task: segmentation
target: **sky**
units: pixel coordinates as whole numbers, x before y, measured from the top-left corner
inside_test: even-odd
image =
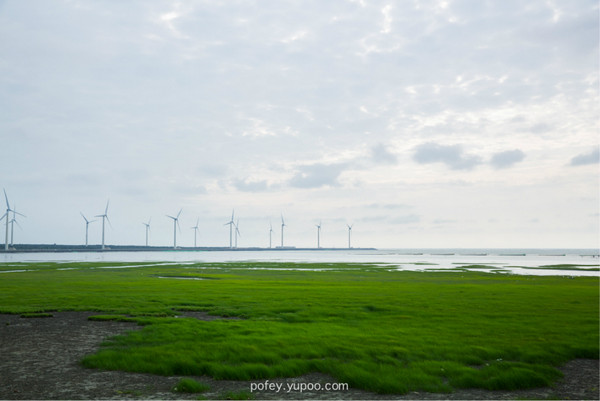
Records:
[[[173,217],[181,210],[177,245],[194,246],[194,226],[198,223],[198,246],[229,246],[229,225],[232,212],[240,230],[239,247],[267,247],[272,226],[272,246],[281,245],[281,218],[285,218],[284,246],[315,247],[320,223],[322,247],[348,247],[348,225],[352,225],[352,246],[385,248],[444,247],[479,248],[538,247],[598,248],[600,237],[599,13],[597,0],[545,0],[517,1],[447,0],[439,1],[299,0],[166,1],[0,0],[0,187],[4,188],[11,206],[27,217],[17,216],[14,243],[84,244],[86,218],[95,221],[89,225],[89,244],[100,244],[102,227],[98,217],[108,206],[107,244],[144,245],[146,223],[150,220],[150,245],[173,245]]]

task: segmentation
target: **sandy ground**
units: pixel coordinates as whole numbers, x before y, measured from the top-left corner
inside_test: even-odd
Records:
[[[178,393],[171,391],[181,377],[169,377],[114,371],[105,371],[83,368],[79,363],[83,356],[95,352],[105,338],[128,331],[140,329],[133,323],[89,321],[88,317],[98,313],[84,312],[54,312],[52,318],[22,318],[17,315],[0,315],[0,399],[33,399],[37,400],[58,399],[197,399],[199,395]],[[544,388],[522,391],[504,391],[462,390],[449,394],[411,393],[400,396],[383,396],[353,389],[342,391],[278,391],[268,390],[251,393],[255,399],[488,399],[599,399],[599,360],[574,360],[561,367],[565,377],[551,388]],[[208,384],[211,389],[201,395],[209,399],[221,398],[227,392],[250,392],[252,382],[234,381],[217,381],[207,377],[197,377],[198,381]],[[273,380],[269,383],[281,384],[285,390],[289,386],[313,383],[335,383],[335,379],[319,374],[312,374],[299,377]],[[203,319],[215,318],[198,312],[193,317]]]

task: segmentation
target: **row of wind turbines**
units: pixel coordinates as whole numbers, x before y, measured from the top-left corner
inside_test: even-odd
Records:
[[[0,220],[6,219],[5,245],[5,251],[9,250],[9,226],[10,224],[11,236],[10,246],[13,245],[15,223],[20,226],[16,219],[16,215],[27,217],[13,208],[12,209],[5,189],[4,193],[6,204],[6,211]],[[238,238],[241,234],[239,228],[239,218],[235,221],[235,210],[233,210],[230,220],[223,225],[229,225],[229,248],[238,248]],[[108,200],[103,213],[93,216],[102,219],[102,235],[101,250],[106,249],[105,240],[105,222],[112,226],[108,217],[108,212],[110,200]],[[176,216],[165,215],[173,221],[173,248],[177,249],[177,231],[181,232],[179,221],[182,210],[181,208]],[[85,246],[88,246],[89,229],[89,225],[98,220],[89,220],[81,211],[80,213],[85,223]],[[146,222],[142,223],[145,227],[145,245],[149,246],[149,237],[151,218]],[[281,243],[280,248],[285,248],[284,243],[284,229],[286,226],[283,215],[281,215]],[[317,248],[321,248],[321,236],[322,222],[316,225],[317,231]],[[194,247],[197,247],[197,237],[199,229],[199,217],[195,226],[191,227],[194,231]],[[352,225],[347,224],[348,232],[348,248],[352,248],[351,241]],[[269,249],[273,246],[272,238],[273,232],[273,227],[270,223],[269,234]]]
[[[8,251],[9,247],[8,235],[9,231],[9,224],[10,226],[11,236],[10,245],[12,246],[14,243],[14,226],[15,222],[20,228],[20,226],[16,219],[17,214],[18,215],[23,217],[27,217],[26,216],[16,211],[16,205],[15,209],[11,208],[7,194],[5,189],[3,189],[6,203],[6,211],[4,215],[0,217],[0,221],[6,218],[5,244],[5,248],[4,246],[5,251]],[[12,211],[12,220],[10,215]]]
[[[238,248],[238,236],[242,236],[239,229],[239,219],[235,220],[235,210],[233,210],[230,220],[223,225],[229,225],[229,248]],[[179,221],[182,210],[181,208],[176,216],[166,215],[166,217],[172,219],[173,223],[173,248],[177,249],[177,231],[181,232]],[[105,249],[105,219],[110,224],[108,217],[108,212],[109,202],[108,200],[104,213],[96,216],[102,218],[102,249]],[[151,218],[146,222],[142,223],[145,227],[145,246],[149,246],[149,237]],[[88,246],[88,234],[89,224],[97,220],[88,220],[83,213],[79,212],[85,221],[86,235],[86,240],[85,245]],[[281,243],[280,248],[284,248],[284,229],[286,226],[283,215],[281,215]],[[199,229],[199,217],[195,226],[191,227],[194,231],[194,247],[197,247],[197,237]],[[317,231],[317,248],[321,248],[320,240],[321,236],[322,222],[316,225]],[[352,248],[351,241],[351,237],[353,225],[347,224],[348,232],[348,248]],[[270,222],[269,235],[269,248],[273,247],[272,237],[274,230]]]
[[[232,215],[230,221],[223,225],[230,225],[230,248],[234,248],[233,242],[233,238],[234,228],[235,226],[235,247],[237,247],[237,238],[240,234],[239,229],[239,218],[236,223],[234,220],[234,211],[232,211]],[[284,227],[286,227],[283,215],[281,215],[281,243],[280,248],[284,248]],[[322,222],[316,225],[317,231],[317,248],[321,248],[320,241]],[[348,248],[352,248],[351,243],[351,237],[352,229],[353,225],[347,225],[348,229]],[[270,223],[269,234],[269,248],[272,248],[272,240],[273,228],[272,223]],[[197,228],[198,223],[195,227],[192,228]]]

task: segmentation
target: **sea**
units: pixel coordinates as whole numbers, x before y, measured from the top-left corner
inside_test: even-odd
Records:
[[[3,272],[18,271],[19,263],[48,261],[62,263],[82,261],[89,262],[131,262],[132,267],[141,262],[211,263],[222,262],[298,262],[297,270],[320,270],[307,264],[314,263],[326,264],[343,263],[358,263],[371,264],[388,270],[435,271],[456,271],[473,270],[500,274],[586,276],[600,277],[600,251],[596,249],[468,249],[446,248],[406,248],[404,249],[374,249],[298,250],[242,250],[198,251],[176,250],[171,251],[103,252],[68,252],[8,253],[0,254],[0,265],[4,264]],[[5,268],[15,266],[14,270]]]

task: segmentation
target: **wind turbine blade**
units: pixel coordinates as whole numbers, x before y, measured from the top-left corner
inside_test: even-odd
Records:
[[[181,208],[177,215],[177,219],[178,219],[182,211],[182,210]]]
[[[105,215],[105,217],[107,221],[108,222],[110,227],[112,228],[112,225],[107,215]]]
[[[85,216],[84,216],[82,212],[80,212],[81,216],[83,217],[87,224],[88,222],[89,224],[89,222]]]
[[[5,189],[3,188],[5,198],[7,207],[7,209],[10,209],[10,205],[8,199]]]
[[[165,215],[165,216],[170,218],[174,220],[176,220],[176,218],[172,216],[168,215]]]
[[[6,217],[7,215],[7,214],[6,212],[4,215],[3,214],[1,218],[0,216],[0,221]]]
[[[109,205],[109,200],[107,200],[107,204],[105,210],[105,215],[107,215],[107,213]]]
[[[23,214],[18,212],[17,212],[14,210],[12,210],[14,214],[15,214],[19,215],[23,217],[28,217]]]

